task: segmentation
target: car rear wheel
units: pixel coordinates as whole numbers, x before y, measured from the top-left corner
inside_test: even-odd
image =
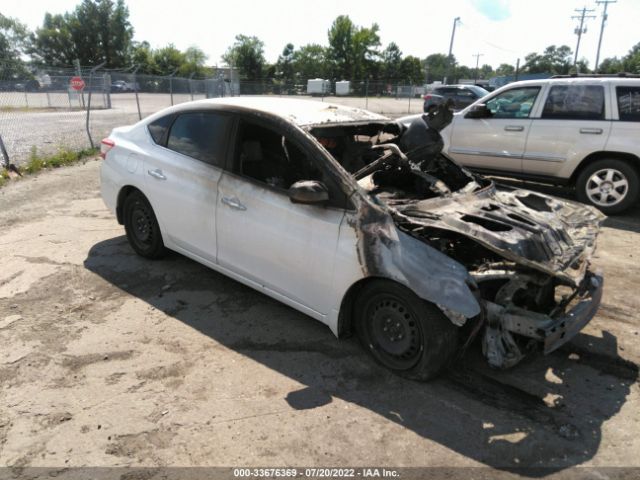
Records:
[[[427,380],[437,375],[451,359],[456,349],[458,329],[450,322],[438,308],[422,300],[407,288],[394,282],[385,280],[376,280],[365,286],[358,296],[355,307],[355,329],[362,345],[378,362],[401,376],[416,380]]]
[[[161,232],[155,215],[151,206],[145,196],[140,191],[134,191],[126,197],[123,208],[125,232],[128,240],[134,251],[145,258],[154,259],[160,258],[166,254],[167,250],[163,242]]]
[[[587,166],[579,175],[576,182],[576,191],[577,197],[581,202],[590,204],[597,207],[605,214],[613,214],[622,212],[638,200],[639,188],[639,181],[638,172],[625,161],[617,159],[601,159]]]

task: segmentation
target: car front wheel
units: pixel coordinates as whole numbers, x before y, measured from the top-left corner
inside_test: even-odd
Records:
[[[145,196],[140,191],[134,191],[127,196],[123,204],[124,225],[127,238],[134,251],[145,258],[154,259],[160,258],[167,253],[156,217],[151,206]]]
[[[604,214],[615,214],[624,211],[638,200],[640,182],[637,170],[625,161],[617,159],[601,159],[587,166],[579,175],[576,182],[576,195],[581,202],[593,205],[600,209]]]
[[[427,380],[437,375],[451,359],[457,347],[457,329],[437,307],[422,300],[406,287],[391,281],[383,280],[376,280],[365,286],[358,296],[355,307],[355,325],[357,334],[364,348],[380,363],[401,376],[416,380]]]

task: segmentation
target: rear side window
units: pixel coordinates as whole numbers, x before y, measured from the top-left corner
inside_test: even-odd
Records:
[[[148,125],[148,129],[155,143],[160,145],[164,145],[166,134],[172,122],[175,117],[174,115],[167,115],[156,120]]]
[[[620,121],[632,121],[636,122],[640,121],[640,86],[634,86],[630,87],[616,87],[619,116]]]
[[[203,112],[184,113],[177,117],[170,130],[167,144],[167,148],[212,165],[223,168],[225,161],[225,152],[231,121],[230,117],[216,113]]]
[[[559,85],[551,87],[550,91],[545,103],[541,118],[554,119],[600,120],[604,118],[605,103],[604,96],[604,88],[601,86],[587,85]]]

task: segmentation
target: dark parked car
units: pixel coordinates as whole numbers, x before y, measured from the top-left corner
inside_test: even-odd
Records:
[[[448,100],[453,101],[453,110],[459,110],[464,108],[488,94],[489,92],[483,88],[475,85],[447,85],[441,87],[435,88],[432,92],[428,93],[423,96],[424,102],[423,111],[427,113],[430,108],[443,103]]]
[[[118,80],[111,83],[111,93],[117,93],[134,92],[137,86],[139,91],[139,86],[137,83],[127,82],[122,80]]]

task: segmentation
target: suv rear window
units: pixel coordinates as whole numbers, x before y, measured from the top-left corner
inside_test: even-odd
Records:
[[[223,169],[225,161],[224,155],[231,121],[230,117],[216,113],[202,112],[180,114],[173,124],[167,142],[167,148]]]
[[[640,86],[634,86],[630,87],[616,87],[619,116],[620,121],[640,121]]]
[[[604,88],[601,86],[589,85],[557,85],[551,87],[545,103],[541,118],[554,119],[600,120],[604,118],[604,111],[605,107],[604,98]]]

